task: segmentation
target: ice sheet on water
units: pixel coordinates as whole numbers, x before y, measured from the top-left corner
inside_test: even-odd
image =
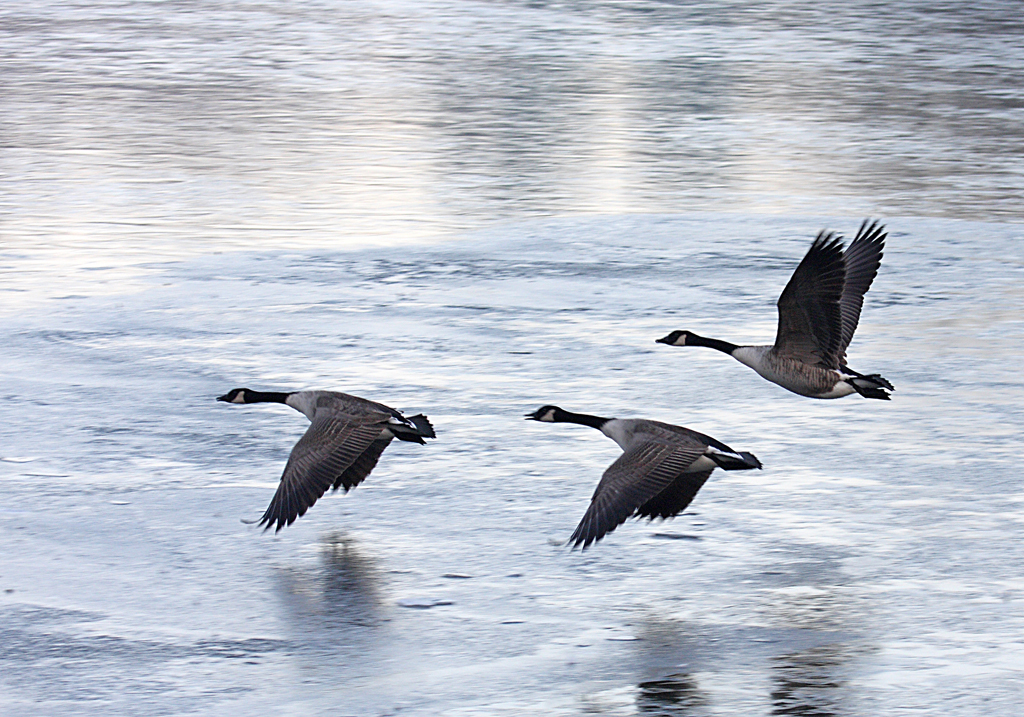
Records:
[[[1010,449],[994,437],[1021,423],[1020,410],[1005,402],[1005,357],[1020,353],[1016,320],[988,298],[1011,290],[1003,259],[978,254],[978,246],[1011,241],[1000,225],[899,219],[851,352],[858,367],[886,374],[900,389],[891,406],[861,401],[812,402],[787,394],[718,354],[657,346],[653,340],[678,327],[733,339],[772,340],[775,298],[824,218],[630,217],[546,220],[409,250],[237,252],[162,265],[122,296],[94,295],[62,310],[2,317],[9,340],[0,347],[8,381],[0,415],[6,457],[41,457],[36,462],[3,461],[5,510],[0,525],[8,545],[0,572],[5,606],[50,602],[107,616],[111,636],[135,629],[138,639],[158,643],[171,626],[187,645],[212,636],[290,645],[234,668],[254,697],[292,683],[274,669],[300,665],[321,707],[340,683],[374,706],[388,694],[445,693],[446,704],[466,698],[451,676],[486,685],[483,704],[514,693],[545,694],[584,679],[621,686],[670,680],[689,699],[711,688],[735,705],[760,688],[735,670],[755,665],[783,691],[801,682],[840,684],[853,670],[887,676],[891,663],[875,663],[881,644],[896,666],[916,659],[907,639],[968,618],[993,645],[1022,631],[1003,608],[1021,597],[1006,581],[1021,509]],[[584,554],[563,548],[601,475],[619,452],[612,442],[582,427],[531,424],[521,417],[545,402],[606,415],[651,417],[686,425],[758,454],[767,469],[757,476],[715,473],[687,514],[662,529],[627,523]],[[275,535],[237,522],[264,509],[306,419],[285,406],[228,406],[213,399],[232,387],[341,389],[431,417],[439,438],[428,446],[392,445],[367,481],[348,494],[328,494],[294,525]],[[952,282],[967,260],[978,291],[956,297],[953,336],[913,282]],[[216,691],[228,685],[190,667],[188,650],[140,666],[140,674],[168,666]],[[87,642],[89,673],[106,680],[100,643]],[[986,680],[997,674],[979,649],[972,652]],[[953,349],[987,340],[987,358]],[[954,566],[959,592],[934,579]],[[410,657],[440,648],[444,666]],[[797,705],[833,691],[788,696]],[[33,691],[31,672],[22,672],[19,690]],[[672,677],[683,663],[700,678]],[[354,675],[347,682],[334,667],[343,663]],[[957,642],[935,636],[929,650]],[[611,621],[614,635],[592,631]]]

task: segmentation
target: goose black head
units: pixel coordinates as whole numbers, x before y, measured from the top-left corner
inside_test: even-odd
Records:
[[[527,420],[534,420],[542,422],[555,422],[557,413],[564,413],[562,409],[556,406],[550,405],[546,405],[525,416]]]
[[[687,345],[687,340],[695,335],[688,331],[683,331],[677,330],[660,339],[656,340],[656,343],[661,343],[673,346],[683,346]]]
[[[217,400],[232,403],[238,403],[242,404],[247,403],[246,398],[246,394],[250,392],[250,390],[246,388],[234,388],[226,394],[217,398]]]

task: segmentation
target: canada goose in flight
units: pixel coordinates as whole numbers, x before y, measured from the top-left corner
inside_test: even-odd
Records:
[[[879,268],[886,236],[883,226],[865,219],[852,243],[844,252],[842,238],[832,232],[820,232],[778,299],[779,322],[774,346],[741,346],[717,339],[706,338],[687,331],[674,331],[656,342],[676,346],[704,346],[724,352],[755,371],[764,378],[800,395],[824,399],[840,398],[855,392],[867,398],[889,400],[893,385],[879,374],[863,375],[846,366],[846,351],[857,326],[864,298]]]
[[[381,404],[342,393],[327,391],[263,392],[237,387],[216,400],[240,404],[273,402],[285,404],[303,413],[312,423],[293,448],[275,495],[258,523],[268,529],[276,523],[276,532],[292,523],[306,512],[328,489],[344,488],[345,492],[356,486],[370,473],[393,438],[424,444],[424,438],[434,438],[436,433],[425,415],[418,415],[406,418],[398,411]]]
[[[569,541],[575,547],[582,545],[584,549],[613,530],[631,516],[666,519],[675,516],[687,507],[716,467],[728,470],[761,469],[762,465],[752,453],[735,451],[717,440],[686,428],[651,420],[606,418],[566,411],[556,406],[547,405],[526,416],[527,420],[576,423],[596,428],[613,440],[623,449],[623,454],[606,470],[593,495],[588,509]]]

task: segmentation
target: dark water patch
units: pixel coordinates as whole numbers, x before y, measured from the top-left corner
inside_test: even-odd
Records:
[[[665,532],[652,533],[652,537],[665,540],[683,540],[698,541],[703,540],[703,536],[677,533]]]
[[[639,683],[636,699],[636,708],[639,715],[656,715],[660,717],[694,717],[700,714],[709,714],[708,709],[711,698],[701,690],[695,677],[685,674],[674,674],[661,679]]]
[[[852,713],[848,698],[849,688],[847,684],[851,658],[853,654],[848,646],[832,644],[772,658],[771,682],[772,715],[795,715],[801,717],[838,717]]]

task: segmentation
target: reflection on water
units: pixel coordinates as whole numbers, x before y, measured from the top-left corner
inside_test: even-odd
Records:
[[[378,584],[380,578],[372,560],[362,553],[354,540],[340,533],[330,533],[321,539],[319,567],[311,570],[293,567],[277,569],[278,592],[292,630],[302,637],[308,647],[322,647],[333,650],[342,647],[355,647],[366,642],[371,631],[382,623],[382,618]]]
[[[662,679],[640,683],[636,703],[638,714],[659,717],[679,717],[705,714],[703,709],[708,703],[706,696],[701,693],[694,678],[686,674],[675,674]]]
[[[728,713],[739,710],[804,717],[840,717],[852,713],[849,704],[856,699],[847,686],[847,676],[862,658],[875,652],[862,609],[834,580],[845,581],[828,549],[814,555],[810,550],[802,559],[775,563],[770,570],[759,571],[757,601],[760,605],[758,624],[745,626],[688,622],[660,615],[650,615],[642,621],[632,651],[641,679],[637,681],[636,706],[638,714],[670,717]],[[733,682],[731,690],[709,689],[700,682],[712,681],[724,670]],[[764,679],[747,680],[747,675],[757,672],[767,676],[767,688]]]
[[[848,581],[838,568],[837,557],[823,550],[815,559],[789,562],[776,567],[767,583],[783,586],[769,590],[767,612],[773,625],[800,636],[783,645],[784,654],[774,654],[769,661],[772,714],[805,717],[838,717],[847,714],[846,675],[856,659],[872,651],[872,643],[863,636],[866,631],[865,616],[859,606],[840,585]]]
[[[643,621],[635,647],[635,655],[640,671],[646,678],[638,683],[636,706],[637,714],[670,717],[692,716],[708,714],[707,708],[711,701],[707,694],[700,689],[695,673],[708,668],[715,659],[719,648],[703,628],[658,616],[651,616]]]
[[[851,657],[844,645],[827,645],[774,658],[771,669],[772,691],[771,689],[772,715],[794,715],[798,717],[838,717],[847,713],[841,708],[842,696],[841,692],[846,682],[839,674]]]
[[[332,533],[322,538],[322,559],[323,563],[321,604],[324,612],[325,622],[369,626],[378,624],[380,619],[380,600],[378,594],[378,575],[372,561],[361,553],[354,540],[339,533]]]
[[[341,672],[347,680],[357,681],[378,673],[384,657],[381,648],[385,643],[385,621],[379,596],[380,576],[372,558],[366,555],[355,540],[341,533],[331,532],[320,538],[318,565],[311,567],[287,567],[276,570],[277,591],[295,660],[301,671],[303,687],[316,683],[327,686],[337,682]]]

